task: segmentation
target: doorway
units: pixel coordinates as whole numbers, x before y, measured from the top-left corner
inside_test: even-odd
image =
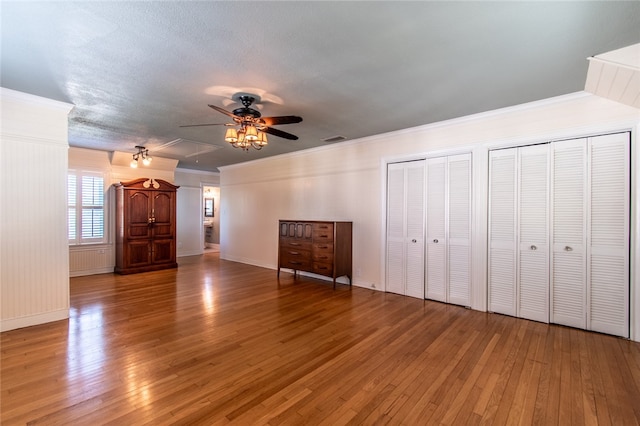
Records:
[[[220,199],[220,188],[212,186],[203,186],[203,218],[204,252],[219,252],[220,248],[220,217],[219,213]]]

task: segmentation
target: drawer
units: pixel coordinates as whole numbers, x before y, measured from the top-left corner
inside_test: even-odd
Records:
[[[331,263],[319,262],[313,262],[313,273],[320,274],[318,275],[332,276],[333,274],[333,264]]]
[[[280,260],[280,267],[301,270],[310,270],[312,266],[312,263],[310,259],[300,258],[302,257],[296,257],[282,256]]]
[[[328,242],[333,242],[333,236],[334,232],[332,223],[321,223],[319,224],[314,224],[313,231],[313,243]]]
[[[280,241],[281,250],[311,250],[312,246],[311,241],[307,241],[293,238],[282,238]]]
[[[280,266],[295,269],[310,269],[312,265],[311,258],[311,251],[294,247],[282,247],[280,253]]]
[[[312,257],[314,261],[321,262],[333,262],[333,248],[332,244],[319,244],[322,246],[330,246],[330,249],[317,249],[314,244],[314,249],[312,253]]]

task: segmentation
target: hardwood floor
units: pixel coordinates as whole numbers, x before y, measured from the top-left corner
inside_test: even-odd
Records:
[[[218,253],[180,259],[179,269],[124,276],[108,274],[71,279],[71,319],[7,332],[1,334],[1,425],[36,424],[96,425],[179,424],[306,425],[377,424],[462,424],[619,425],[640,423],[640,344],[615,337],[518,319],[344,285],[332,290],[332,283],[282,273],[278,284],[275,271],[218,259]]]

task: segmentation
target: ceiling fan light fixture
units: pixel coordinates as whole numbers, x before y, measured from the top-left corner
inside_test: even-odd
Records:
[[[224,126],[232,126],[226,130],[224,140],[229,143],[232,147],[241,149],[248,152],[252,148],[259,150],[268,144],[266,133],[290,140],[297,140],[298,136],[270,127],[276,125],[299,123],[303,120],[298,116],[284,116],[262,117],[259,111],[249,107],[256,101],[261,99],[253,95],[242,93],[233,98],[241,101],[243,107],[235,109],[231,112],[217,106],[209,104],[209,107],[231,118],[234,123],[225,123]],[[222,124],[196,124],[180,126],[181,127],[193,127],[217,125]]]
[[[255,142],[255,144],[261,147],[267,145],[268,143],[267,134],[264,132],[260,131],[259,133],[258,131],[258,138]]]
[[[130,163],[130,167],[133,168],[137,168],[138,166],[138,161],[136,159],[132,159]]]
[[[246,125],[246,131],[245,138],[247,141],[252,142],[258,140],[258,136],[256,128],[252,125],[248,125],[247,127]]]
[[[238,133],[235,128],[228,128],[226,131],[225,137],[225,141],[229,142],[230,143],[234,143],[238,141]]]

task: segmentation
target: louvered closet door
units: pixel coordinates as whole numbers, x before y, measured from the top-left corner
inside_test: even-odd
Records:
[[[553,156],[552,199],[553,204],[552,223],[551,294],[551,322],[586,329],[586,252],[587,170],[587,148],[586,139],[571,140],[552,143]]]
[[[424,208],[425,190],[424,192],[425,168],[424,161],[415,162],[409,163],[407,167],[407,237],[406,241],[407,247],[406,288],[406,295],[413,297],[424,299],[424,260],[425,256],[424,249],[424,222],[425,212]]]
[[[424,200],[425,161],[414,161],[412,162],[389,164],[388,169],[387,224],[387,291],[419,298],[424,298]]]
[[[393,293],[404,294],[405,272],[405,223],[406,209],[405,200],[406,196],[405,191],[405,167],[403,163],[388,164],[387,189],[387,240],[386,255],[387,259],[386,272],[386,290]]]
[[[629,132],[589,138],[590,164],[590,244],[588,249],[587,294],[587,324],[589,329],[625,337],[629,337],[629,201],[630,197]]]
[[[448,303],[470,306],[470,261],[471,207],[471,154],[465,154],[448,157],[448,234],[447,238],[448,248]]]
[[[517,316],[541,322],[549,322],[549,231],[548,227],[549,219],[549,145],[545,144],[518,148],[519,154],[518,216],[519,244],[517,294]]]
[[[447,302],[447,263],[446,230],[447,226],[446,219],[446,207],[447,157],[427,159],[427,237],[426,286],[426,298],[443,302]]]
[[[516,204],[517,174],[516,176],[517,149],[506,149],[490,151],[489,156],[489,254],[488,259],[489,311],[514,316],[516,315]]]

